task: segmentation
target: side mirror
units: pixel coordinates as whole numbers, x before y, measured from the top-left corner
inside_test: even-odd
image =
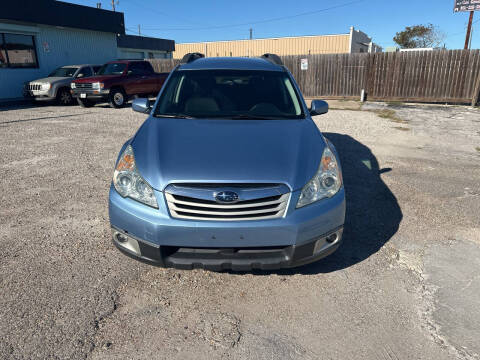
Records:
[[[150,100],[146,98],[138,98],[133,101],[132,106],[133,111],[134,111],[147,114],[148,112],[149,114],[152,108],[152,107],[150,103]]]
[[[312,100],[311,104],[310,113],[312,116],[325,114],[329,112],[328,111],[329,107],[327,102],[322,100]]]

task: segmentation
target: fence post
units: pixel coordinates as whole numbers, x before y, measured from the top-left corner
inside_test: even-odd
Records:
[[[371,97],[373,93],[374,81],[373,77],[374,61],[375,53],[368,53],[367,61],[367,65],[366,74],[367,74],[366,79],[365,89],[367,94],[366,95],[366,100],[368,101],[370,97]]]
[[[476,106],[480,99],[480,71],[477,76],[477,80],[474,88],[474,92],[472,96],[472,107]]]

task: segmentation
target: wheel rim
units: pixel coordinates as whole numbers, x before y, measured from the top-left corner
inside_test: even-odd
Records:
[[[122,93],[115,93],[113,98],[116,105],[122,105],[124,101],[124,97]]]
[[[64,91],[61,95],[61,99],[62,103],[69,103],[71,99],[70,98],[70,94],[69,94],[65,92]]]

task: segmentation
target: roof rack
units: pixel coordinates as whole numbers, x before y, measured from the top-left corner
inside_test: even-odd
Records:
[[[194,53],[188,53],[184,55],[180,63],[184,64],[192,62],[200,58],[204,58],[205,56],[206,55],[196,52]]]
[[[278,55],[269,53],[267,53],[263,55],[260,57],[274,64],[283,66],[283,63],[281,59]]]

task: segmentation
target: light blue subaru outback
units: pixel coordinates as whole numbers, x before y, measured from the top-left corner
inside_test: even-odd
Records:
[[[187,269],[198,268],[221,270],[279,269],[298,266],[315,261],[334,252],[341,243],[345,214],[345,198],[340,164],[334,147],[320,132],[310,116],[328,112],[328,104],[315,99],[308,110],[297,84],[278,56],[269,53],[259,58],[205,58],[200,53],[186,55],[179,66],[172,71],[153,105],[146,99],[135,99],[132,110],[150,114],[135,135],[124,144],[118,157],[109,196],[109,212],[114,244],[127,255],[161,266]]]

